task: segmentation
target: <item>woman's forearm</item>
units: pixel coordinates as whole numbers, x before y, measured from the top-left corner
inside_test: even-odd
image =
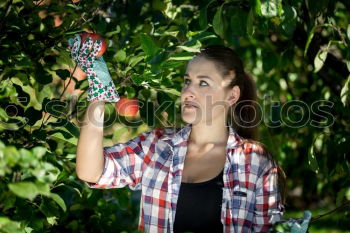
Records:
[[[77,147],[76,160],[76,171],[78,178],[87,182],[93,183],[97,182],[101,175],[104,167],[103,144],[103,129],[104,111],[104,107],[105,103],[102,101],[93,101],[89,103],[81,128]]]

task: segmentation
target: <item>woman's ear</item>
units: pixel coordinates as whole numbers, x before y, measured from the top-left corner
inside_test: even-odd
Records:
[[[239,100],[240,96],[240,89],[238,85],[234,85],[236,86],[232,87],[229,93],[228,100],[229,106],[231,106],[237,102]]]

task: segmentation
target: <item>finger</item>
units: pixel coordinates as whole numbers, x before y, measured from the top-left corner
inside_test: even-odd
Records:
[[[80,35],[78,34],[76,34],[74,38],[70,38],[68,41],[69,48],[70,47],[72,47],[77,44],[80,45],[80,40],[81,42]]]
[[[99,53],[102,48],[102,41],[100,40],[96,40],[93,47],[92,53],[91,55],[95,57],[96,57],[98,53]]]
[[[88,61],[92,63],[95,61],[97,55],[101,49],[102,47],[102,41],[100,40],[96,40],[94,44],[93,45],[92,51],[90,53],[87,58]]]
[[[78,55],[79,48],[80,46],[80,42],[81,40],[79,35],[77,33],[75,37],[68,40],[69,48],[71,52],[71,54],[74,60]]]
[[[89,36],[83,43],[80,50],[79,55],[84,57],[88,56],[93,45],[93,42],[91,38]]]

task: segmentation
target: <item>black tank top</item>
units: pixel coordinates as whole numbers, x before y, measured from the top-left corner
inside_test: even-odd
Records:
[[[182,182],[180,187],[176,210],[174,226],[174,233],[186,232],[203,233],[207,232],[214,233],[223,233],[223,226],[221,222],[222,189],[223,185],[223,170],[219,175],[212,179],[204,182],[196,183],[186,183]]]

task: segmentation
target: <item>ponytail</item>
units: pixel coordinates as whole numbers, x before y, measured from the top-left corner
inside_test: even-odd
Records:
[[[244,72],[240,75],[236,75],[236,78],[232,80],[231,84],[228,86],[231,88],[236,85],[238,85],[240,89],[240,97],[238,101],[231,107],[228,113],[227,123],[233,127],[240,136],[244,138],[249,139],[257,140],[258,136],[258,119],[260,119],[256,104],[256,87],[254,81],[251,76]]]

